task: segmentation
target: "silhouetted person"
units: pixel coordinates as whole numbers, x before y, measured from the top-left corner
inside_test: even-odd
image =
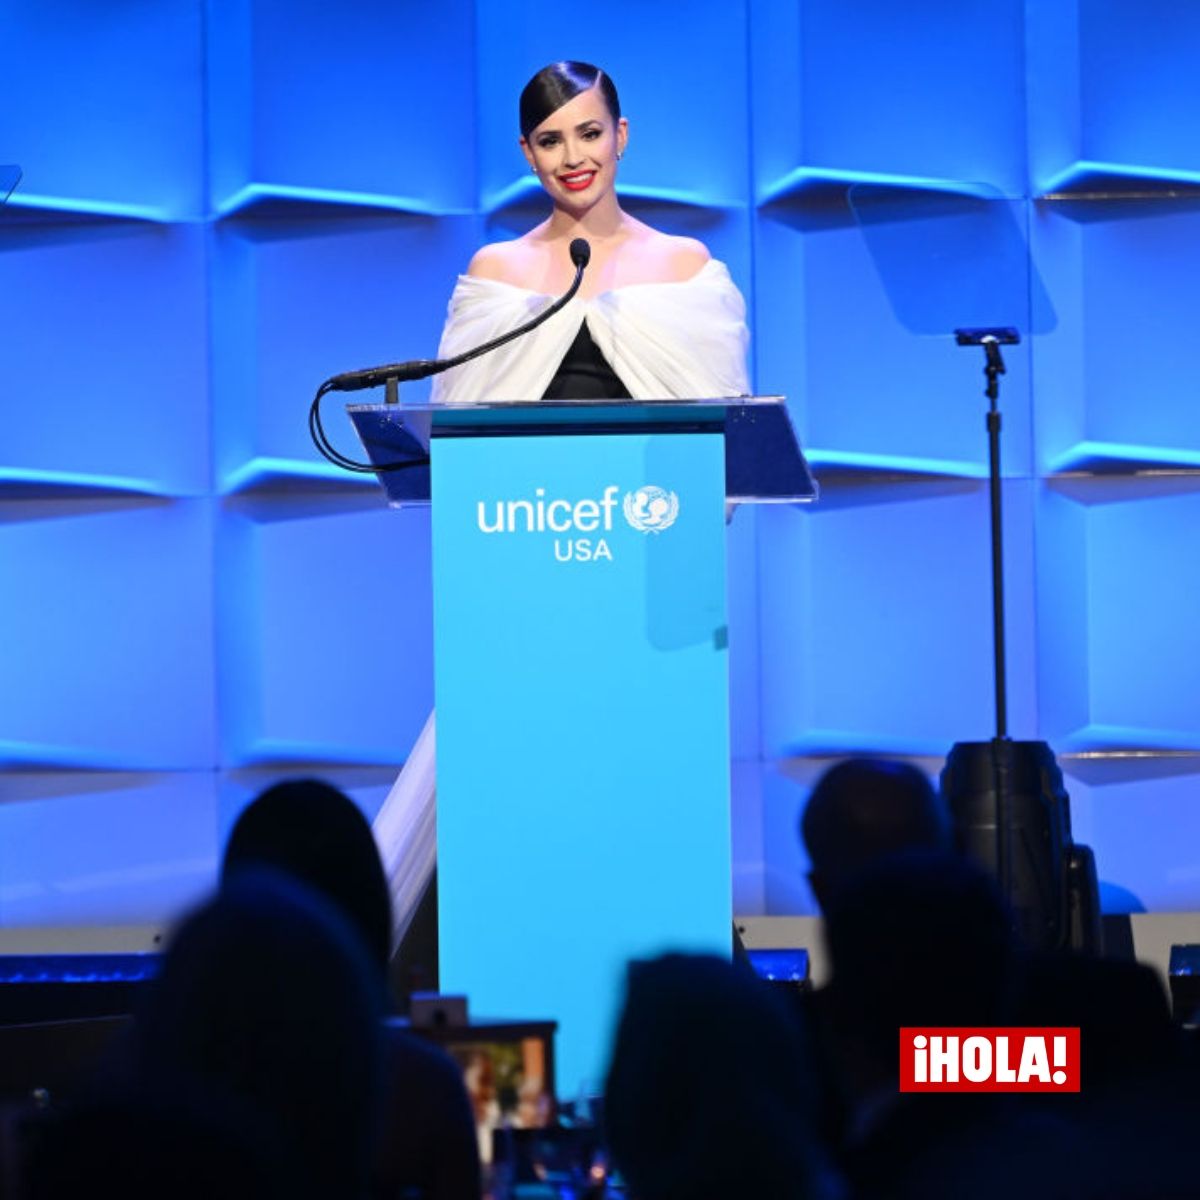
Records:
[[[295,877],[324,896],[351,920],[368,950],[380,995],[386,995],[392,921],[390,891],[369,823],[351,799],[333,786],[314,779],[283,782],[266,790],[241,813],[227,843],[222,870],[223,887],[245,870],[267,866]],[[381,1199],[416,1193],[428,1200],[478,1200],[480,1185],[478,1146],[473,1114],[459,1067],[443,1050],[390,1023],[384,1026],[384,1125],[376,1157],[373,1191]]]
[[[888,855],[911,850],[951,850],[951,828],[947,809],[925,773],[905,762],[857,757],[839,762],[825,771],[814,786],[801,819],[801,834],[810,862],[809,881],[819,906],[824,913],[834,893],[848,880]]]
[[[831,765],[816,782],[802,816],[799,830],[810,861],[808,880],[820,910],[825,913],[841,888],[866,869],[896,853],[914,850],[949,851],[951,844],[949,814],[925,773],[905,762],[855,757]],[[820,1095],[819,1124],[821,1139],[831,1154],[842,1147],[862,1085],[859,1047],[853,1040],[846,1042],[835,1026],[835,1003],[827,986],[799,996],[796,1003],[809,1036]]]
[[[306,1197],[365,1197],[380,1118],[381,990],[358,937],[341,915],[311,890],[277,872],[260,871],[229,881],[219,894],[185,921],[172,941],[136,1030],[138,1075],[147,1087],[230,1095],[235,1111],[252,1111],[275,1130]]]
[[[826,916],[825,930],[832,970],[831,988],[842,1022],[851,1024],[876,1082],[894,1078],[898,1068],[898,1029],[904,1025],[1000,1025],[1011,1015],[1015,982],[1015,953],[1007,909],[992,879],[973,863],[948,853],[914,852],[892,856],[874,864],[838,892]]]
[[[339,908],[360,934],[371,960],[386,969],[391,950],[390,893],[369,822],[352,800],[335,787],[316,779],[286,781],[268,788],[242,810],[231,831],[225,848],[221,875],[223,884],[242,868],[271,867],[298,879]]]
[[[841,1159],[857,1193],[870,1197],[1008,1196],[1032,1191],[1028,1175],[1035,1164],[1042,1173],[1079,1144],[1072,1124],[1019,1103],[1024,1097],[899,1094],[899,1030],[906,1026],[1003,1026],[1013,1023],[1017,958],[1008,910],[993,880],[970,860],[948,853],[913,852],[885,857],[837,891],[826,917],[826,933],[832,968],[829,1001],[854,1104]]]
[[[628,1181],[630,1194],[642,1200],[726,1200],[730,1197],[779,1198],[822,1195],[825,1172],[811,1133],[812,1114],[808,1065],[799,1028],[776,996],[752,975],[716,958],[673,955],[630,966],[626,1001],[617,1031],[607,1080],[604,1109],[607,1137],[614,1161]]]

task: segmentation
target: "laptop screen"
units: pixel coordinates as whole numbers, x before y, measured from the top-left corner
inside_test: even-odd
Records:
[[[462,1070],[464,1083],[474,1111],[482,1163],[491,1161],[494,1129],[538,1129],[554,1124],[556,1112],[553,1084],[553,1022],[498,1022],[457,1027],[415,1028],[411,1031],[437,1043],[453,1057]]]

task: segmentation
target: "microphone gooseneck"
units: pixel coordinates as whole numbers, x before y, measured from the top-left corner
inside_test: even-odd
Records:
[[[569,254],[577,273],[567,292],[529,322],[492,340],[452,358],[441,360],[416,360],[339,374],[327,381],[330,390],[347,391],[360,390],[378,386],[392,379],[402,382],[412,381],[438,374],[487,353],[532,330],[563,308],[575,295],[582,281],[583,273],[590,259],[591,248],[586,239],[576,238],[570,243]]]
[[[309,420],[310,435],[319,452],[329,461],[347,470],[368,473],[421,465],[417,463],[405,463],[379,467],[349,459],[334,448],[327,438],[320,418],[320,399],[330,391],[356,391],[388,384],[390,400],[393,381],[402,382],[422,379],[458,366],[499,348],[536,328],[562,309],[577,293],[590,258],[591,247],[585,238],[576,238],[569,244],[569,254],[576,271],[573,281],[565,293],[524,325],[452,358],[437,360],[418,360],[341,373],[328,379],[321,384],[310,407]]]

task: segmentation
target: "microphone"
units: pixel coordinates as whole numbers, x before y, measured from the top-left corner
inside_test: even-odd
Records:
[[[342,373],[331,378],[322,385],[323,390],[354,391],[375,387],[393,380],[400,382],[413,381],[443,372],[498,348],[531,331],[559,311],[574,297],[580,286],[584,271],[590,259],[591,247],[585,238],[575,238],[569,245],[570,258],[576,269],[575,277],[566,293],[526,324],[450,359],[440,360],[417,360]]]

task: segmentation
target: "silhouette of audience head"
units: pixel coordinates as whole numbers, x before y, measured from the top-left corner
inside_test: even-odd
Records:
[[[345,916],[355,928],[372,961],[378,994],[386,1001],[392,922],[388,883],[370,825],[355,804],[338,789],[313,779],[280,783],[266,790],[242,812],[229,837],[222,870],[223,886],[230,887],[247,872],[266,866],[304,883]],[[476,1131],[459,1067],[449,1056],[390,1023],[382,1029],[383,1117],[388,1136],[381,1140],[375,1162],[373,1188],[377,1195],[417,1194],[432,1200],[477,1200],[480,1186]]]
[[[973,862],[951,853],[914,851],[879,860],[835,894],[825,922],[838,1022],[853,1033],[882,1075],[894,1075],[898,1059],[898,1032],[901,1026],[991,1026],[1005,1024],[1014,993],[1015,950],[1009,912],[993,880]]]
[[[615,1161],[638,1200],[691,1200],[712,1196],[812,1196],[820,1176],[819,1159],[811,1137],[810,1072],[798,1025],[775,995],[753,975],[717,958],[672,955],[630,965],[626,1000],[617,1031],[606,1087],[604,1114],[608,1142]]]
[[[824,772],[813,789],[801,820],[801,833],[810,861],[809,882],[821,911],[826,911],[833,895],[850,879],[870,864],[892,854],[909,850],[949,850],[951,846],[950,821],[944,804],[925,774],[905,762],[864,758],[841,761]]]
[[[334,908],[301,884],[278,873],[244,871],[182,925],[165,955],[162,971],[138,1020],[137,1039],[139,1075],[152,1086],[202,1090],[211,1095],[229,1095],[231,1106],[252,1111],[271,1124],[311,1196],[355,1195],[365,1189],[379,1116],[382,997],[375,966],[369,962],[358,935]]]
[[[241,812],[226,845],[221,880],[225,883],[246,868],[271,867],[299,880],[337,907],[356,929],[381,972],[386,975],[391,949],[391,902],[386,877],[369,823],[352,800],[338,789],[318,780],[306,779],[279,783],[266,790]]]

